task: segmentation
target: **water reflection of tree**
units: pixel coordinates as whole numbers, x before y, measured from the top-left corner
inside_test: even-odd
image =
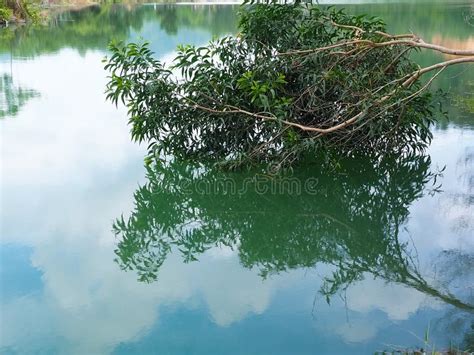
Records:
[[[39,94],[37,91],[29,89],[25,89],[19,86],[13,84],[13,80],[11,75],[7,74],[3,74],[0,78],[0,118],[7,116],[15,116],[19,111],[31,98],[39,96]]]
[[[221,35],[235,31],[237,26],[236,19],[237,6],[224,5],[198,5],[188,6],[164,5],[157,7],[156,11],[156,15],[159,20],[161,28],[165,30],[167,34],[176,34],[179,28],[201,28],[210,31],[212,35]]]
[[[261,182],[270,183],[263,176],[238,173],[226,174],[173,163],[148,170],[148,183],[135,192],[135,209],[128,219],[120,218],[113,226],[118,238],[117,261],[124,270],[136,270],[140,280],[149,282],[158,279],[160,267],[172,250],[179,250],[185,262],[196,260],[200,254],[215,246],[227,246],[238,250],[241,263],[246,267],[257,267],[263,276],[296,268],[313,267],[319,262],[335,266],[335,273],[326,279],[322,291],[328,298],[369,273],[384,280],[404,284],[463,309],[473,310],[473,306],[465,303],[429,285],[420,274],[407,244],[400,241],[399,232],[408,217],[410,204],[420,197],[434,176],[429,170],[430,162],[429,157],[411,157],[397,160],[387,157],[376,162],[352,159],[339,162],[337,168],[329,172],[322,166],[311,166],[296,170],[291,178],[295,184],[291,193],[288,177],[277,180],[287,190],[270,188],[263,194]],[[245,193],[237,193],[241,186],[247,187]],[[299,195],[295,189],[299,182],[302,188]]]

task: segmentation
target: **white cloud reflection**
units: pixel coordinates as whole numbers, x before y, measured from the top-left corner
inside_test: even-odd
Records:
[[[10,208],[3,208],[2,243],[15,243],[33,248],[31,264],[42,272],[43,290],[2,305],[2,328],[1,347],[11,347],[23,353],[31,353],[54,344],[61,344],[59,351],[68,354],[104,354],[110,352],[118,343],[130,341],[144,334],[158,320],[158,305],[180,302],[191,304],[204,301],[212,318],[218,325],[227,326],[253,313],[262,313],[269,304],[273,287],[272,282],[263,283],[257,273],[242,268],[235,253],[213,250],[209,258],[193,265],[183,264],[176,254],[167,260],[160,273],[160,282],[149,285],[137,283],[135,273],[123,273],[114,262],[113,248],[115,243],[111,230],[112,220],[131,208],[133,193],[143,176],[143,149],[130,141],[125,112],[104,101],[103,90],[106,80],[101,61],[102,53],[90,52],[81,58],[71,50],[63,50],[56,55],[40,57],[32,61],[16,62],[13,67],[13,78],[43,93],[40,100],[32,100],[17,117],[2,122],[2,182],[2,205]]]

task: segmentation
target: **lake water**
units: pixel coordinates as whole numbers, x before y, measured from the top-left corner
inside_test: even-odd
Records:
[[[106,75],[102,62],[109,40],[149,40],[158,58],[167,61],[179,43],[205,44],[210,38],[236,32],[236,5],[162,5],[104,5],[60,13],[49,26],[0,30],[1,245],[0,256],[0,354],[364,354],[401,349],[446,349],[451,346],[474,351],[474,69],[467,65],[446,70],[435,84],[449,92],[449,120],[438,123],[427,156],[400,162],[384,160],[375,165],[359,161],[342,162],[338,171],[321,171],[316,164],[296,170],[291,179],[274,181],[247,174],[211,174],[194,167],[174,164],[161,171],[146,171],[143,160],[147,148],[131,142],[125,109],[105,102]],[[349,5],[347,11],[383,17],[392,32],[404,33],[409,29],[427,40],[453,47],[474,48],[474,4],[470,2],[416,2]],[[444,58],[438,54],[420,53],[416,59],[424,65]]]

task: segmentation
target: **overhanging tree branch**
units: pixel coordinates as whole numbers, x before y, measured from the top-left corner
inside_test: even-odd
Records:
[[[335,146],[343,155],[359,151],[377,154],[423,151],[431,139],[430,127],[435,121],[434,112],[435,102],[428,89],[444,69],[451,66],[474,63],[474,50],[450,48],[425,42],[414,34],[389,35],[381,21],[348,15],[341,11],[300,3],[289,6],[272,2],[272,7],[267,4],[248,3],[240,9],[240,34],[216,40],[203,47],[181,46],[172,66],[166,67],[155,59],[146,44],[111,45],[112,55],[106,67],[112,74],[108,87],[108,98],[115,102],[122,100],[128,105],[133,138],[139,140],[149,140],[152,153],[226,161],[236,161],[237,165],[249,160],[273,161],[277,165],[290,164],[304,154]],[[457,57],[421,68],[410,56],[411,49],[424,49]],[[172,75],[173,70],[181,73],[179,80]],[[433,72],[437,72],[423,83],[423,78]]]

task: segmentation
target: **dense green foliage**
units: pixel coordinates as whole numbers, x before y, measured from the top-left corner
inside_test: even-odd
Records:
[[[166,67],[154,57],[146,44],[111,44],[112,55],[105,66],[112,74],[107,89],[109,98],[116,103],[121,100],[128,105],[133,139],[150,142],[150,153],[157,155],[168,154],[181,158],[209,159],[234,165],[251,162],[272,162],[278,165],[289,164],[307,154],[312,155],[319,149],[335,145],[343,156],[359,151],[382,154],[422,151],[431,139],[430,126],[433,121],[431,95],[418,92],[420,85],[416,82],[409,86],[401,85],[400,78],[406,77],[418,69],[404,46],[334,48],[334,50],[313,50],[354,39],[354,31],[337,25],[359,26],[365,32],[357,34],[357,38],[377,43],[387,40],[377,31],[385,31],[384,25],[379,19],[348,15],[341,11],[298,3],[290,5],[245,4],[240,10],[240,36],[228,37],[213,41],[204,47],[181,46],[172,66]]]
[[[8,21],[13,15],[13,10],[8,7],[4,4],[0,4],[0,21],[5,22],[3,21]]]

